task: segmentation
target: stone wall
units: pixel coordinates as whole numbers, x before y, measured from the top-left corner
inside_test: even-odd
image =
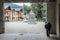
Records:
[[[50,21],[52,25],[51,33],[54,34],[56,34],[56,3],[54,2],[48,2],[47,5],[47,21]]]
[[[0,34],[3,33],[4,33],[4,28],[3,17],[3,3],[0,3]]]

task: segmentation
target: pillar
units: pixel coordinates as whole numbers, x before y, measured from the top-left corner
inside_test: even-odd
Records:
[[[3,33],[4,33],[4,28],[3,17],[3,3],[0,3],[0,34]]]
[[[52,25],[51,32],[52,34],[56,34],[56,2],[48,2],[47,5],[47,21],[50,21]]]

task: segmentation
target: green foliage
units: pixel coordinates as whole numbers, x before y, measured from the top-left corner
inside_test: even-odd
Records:
[[[38,12],[42,13],[42,15],[41,13],[42,17],[47,16],[45,15],[46,11],[46,3],[42,3],[44,2],[40,3],[32,3],[32,6],[31,4],[33,12],[36,13],[40,13]]]
[[[24,5],[24,13],[25,15],[29,13],[30,9],[31,10],[36,14],[40,12],[42,17],[45,17],[46,15],[46,10],[47,8],[46,3],[42,3],[44,2],[40,3],[32,3],[31,6]]]
[[[25,15],[28,14],[31,9],[31,6],[28,6],[24,5],[24,13]]]

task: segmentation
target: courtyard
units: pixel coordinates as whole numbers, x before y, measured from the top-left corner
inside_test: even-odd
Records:
[[[37,24],[28,24],[28,22],[20,21],[16,22],[15,21],[11,22],[5,22],[5,33],[4,34],[0,34],[0,40],[58,40],[60,39],[56,37],[58,36],[54,35],[51,34],[49,38],[48,36],[47,38],[44,26],[46,24],[42,21],[38,22],[35,23]]]
[[[5,27],[5,33],[39,33],[39,34],[43,32],[44,34],[45,32],[45,26],[44,28],[45,23],[41,21],[42,22],[36,22],[36,24],[28,24],[28,22],[22,21],[17,21],[19,22],[15,21],[11,21],[13,22],[6,22],[4,23]]]
[[[40,22],[36,22],[36,24],[28,24],[28,22],[24,22],[22,21],[22,22],[21,21],[16,21],[14,20],[14,16],[10,19],[13,20],[12,22],[8,20],[7,20],[7,22],[4,23],[5,30],[4,29],[5,33],[4,34],[0,34],[0,40],[59,40],[59,38],[57,38],[55,35],[53,36],[53,35],[50,35],[50,37],[48,37],[46,36],[45,28],[44,28],[45,23],[40,21]],[[9,19],[9,18],[6,18]],[[55,26],[54,26],[55,29]],[[52,7],[53,8],[53,7]],[[10,10],[9,11],[10,11]],[[55,19],[54,19],[55,20]],[[9,21],[9,22],[8,22]],[[54,22],[54,21],[53,21]],[[54,30],[54,29],[53,29]]]

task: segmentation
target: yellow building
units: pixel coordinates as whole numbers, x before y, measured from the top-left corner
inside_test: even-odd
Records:
[[[21,11],[15,11],[15,9],[11,10],[9,10],[8,7],[5,11],[4,9],[4,20],[7,21],[17,21],[24,18],[22,18],[23,15]]]

